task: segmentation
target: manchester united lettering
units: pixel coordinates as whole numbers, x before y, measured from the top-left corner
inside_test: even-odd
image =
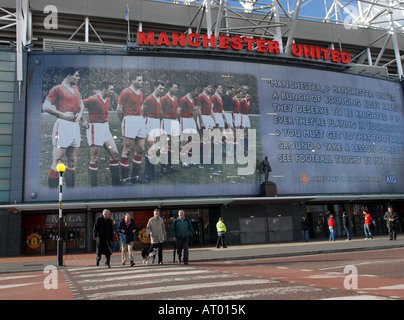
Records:
[[[138,32],[137,44],[140,46],[150,46],[185,47],[187,46],[195,48],[200,47],[213,49],[218,48],[224,50],[240,50],[244,49],[248,51],[254,51],[262,53],[277,54],[281,53],[279,42],[272,40],[251,38],[247,37],[219,35],[219,36],[204,34],[200,35],[196,33],[173,33],[169,36],[166,32],[162,32],[157,36],[153,31],[145,32]],[[297,44],[292,44],[292,48],[291,52],[294,56],[334,62],[346,64],[350,63],[351,59],[348,52],[337,50],[333,50],[316,46]]]

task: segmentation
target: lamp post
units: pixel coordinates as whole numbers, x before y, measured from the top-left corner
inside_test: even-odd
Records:
[[[66,167],[63,163],[59,163],[56,168],[59,173],[59,234],[58,239],[57,252],[58,266],[63,266],[63,248],[62,229],[62,225],[63,221],[62,216],[62,184],[63,180],[62,178],[64,173],[66,169]]]

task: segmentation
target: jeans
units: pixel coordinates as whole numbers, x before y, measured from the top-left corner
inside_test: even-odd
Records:
[[[302,239],[306,241],[307,242],[309,242],[309,231],[307,228],[306,230],[302,230]]]
[[[364,231],[366,239],[371,239],[373,238],[371,233],[370,226],[371,225],[364,225]]]
[[[351,240],[351,235],[350,228],[348,227],[344,227],[345,232],[347,236],[347,239],[350,240]]]
[[[334,227],[329,227],[330,232],[330,236],[329,240],[331,241],[335,241],[335,234],[336,228]]]

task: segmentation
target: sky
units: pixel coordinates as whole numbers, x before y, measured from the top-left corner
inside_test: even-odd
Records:
[[[299,13],[300,19],[312,17],[317,18],[324,18],[334,2],[334,0],[302,0],[303,2]],[[339,15],[337,19],[335,16],[335,10],[332,11],[331,21],[332,20],[342,20],[346,23],[352,23],[359,14],[357,0],[338,0],[339,3],[345,6],[345,10],[338,7],[337,11]],[[404,3],[401,8],[394,11],[394,19],[396,20],[397,27],[401,27],[401,24],[404,19]],[[279,0],[285,10],[290,11],[296,8],[296,6],[299,0]],[[271,5],[274,0],[257,0],[254,6],[256,8],[260,6]],[[238,7],[242,8],[241,2],[247,3],[248,0],[241,1],[237,0],[227,0],[228,4],[233,7]],[[374,12],[366,17],[372,20],[372,16],[376,14],[384,8],[376,5],[372,7]],[[399,2],[398,0],[378,0],[378,3],[383,4],[391,3],[395,4]],[[377,20],[378,26],[385,26],[386,17],[384,14],[383,17]],[[362,9],[365,10],[371,0],[362,1]],[[153,0],[156,1],[160,1],[173,3],[173,0]],[[203,2],[203,0],[196,0],[199,4]],[[281,16],[284,16],[281,9],[280,10]],[[217,4],[220,0],[216,0]]]
[[[299,14],[307,16],[320,17],[318,18],[324,17],[326,13],[325,5],[326,3],[328,8],[333,2],[333,0],[303,0],[303,5]],[[296,7],[297,0],[280,0],[281,4],[284,6],[285,10],[290,10]],[[257,0],[255,7],[262,5],[272,4],[273,0]],[[227,0],[229,5],[235,7],[242,7],[239,0]],[[341,0],[340,2],[355,3],[357,0],[353,0],[347,1]],[[175,1],[171,0],[153,0],[156,1],[169,2],[171,3]],[[198,3],[202,3],[204,0],[197,0]],[[243,2],[248,2],[247,0]],[[219,2],[219,0],[216,1]]]

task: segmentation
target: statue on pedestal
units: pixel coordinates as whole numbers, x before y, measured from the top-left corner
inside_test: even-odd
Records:
[[[272,197],[277,196],[277,187],[275,183],[271,181],[268,180],[269,176],[269,172],[273,171],[269,163],[268,158],[269,157],[265,156],[265,159],[260,162],[260,166],[262,169],[265,175],[265,181],[261,184],[260,188],[261,192],[261,196]]]
[[[264,183],[267,184],[269,183],[268,179],[269,175],[269,171],[270,173],[272,170],[268,160],[268,158],[269,157],[265,156],[265,159],[261,161],[260,165],[265,175],[265,178]]]

